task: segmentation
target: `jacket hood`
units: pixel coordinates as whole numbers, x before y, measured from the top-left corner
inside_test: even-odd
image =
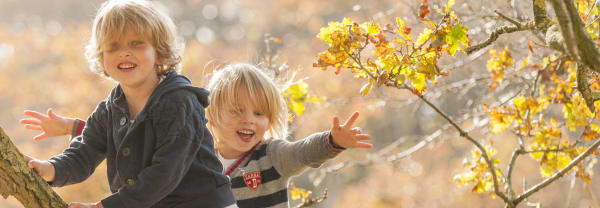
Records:
[[[209,92],[205,89],[198,87],[194,87],[191,82],[187,77],[180,75],[176,72],[169,72],[158,85],[152,93],[146,104],[141,112],[136,117],[145,116],[148,110],[150,110],[155,106],[160,103],[162,96],[163,96],[175,90],[187,90],[195,94],[199,102],[202,106],[206,108],[209,104],[209,97],[208,99]],[[111,92],[108,98],[109,103],[119,108],[124,111],[127,111],[127,103],[121,85],[117,85]]]

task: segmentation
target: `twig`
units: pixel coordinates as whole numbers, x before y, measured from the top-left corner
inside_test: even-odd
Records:
[[[511,33],[519,31],[531,30],[535,28],[533,21],[529,21],[524,24],[524,25],[520,27],[514,26],[504,26],[497,28],[492,32],[487,40],[479,44],[466,48],[465,50],[467,54],[470,54],[483,48],[484,48],[492,43],[497,40],[500,35],[503,34]]]
[[[515,26],[520,27],[521,27],[521,23],[508,17],[501,13],[497,10],[494,10],[494,12],[504,19],[514,24]]]
[[[525,193],[521,194],[518,198],[513,201],[514,204],[517,204],[534,193],[538,191],[547,186],[556,180],[561,177],[574,167],[583,159],[589,155],[597,149],[600,144],[600,139],[597,139],[590,147],[581,154],[579,155],[573,160],[564,168],[554,174],[550,177],[544,180],[543,181],[527,190]]]
[[[487,151],[481,144],[474,139],[465,131],[443,112],[439,108],[433,104],[421,94],[413,92],[415,90],[409,90],[412,92],[435,111],[452,125],[459,132],[460,136],[465,138],[474,144],[482,153],[482,155],[488,166],[490,170],[494,184],[494,193],[501,198],[507,203],[510,203],[510,200],[499,190],[498,185],[496,172],[495,168],[493,164],[489,158]]]
[[[515,193],[513,189],[512,188],[512,173],[514,169],[514,166],[516,162],[517,157],[522,154],[523,148],[522,150],[522,146],[513,151],[510,162],[508,167],[506,181],[506,188],[512,200],[515,196]]]
[[[600,0],[596,0],[588,10],[585,16],[585,20],[587,20],[587,19],[591,13],[591,12],[596,5]]]

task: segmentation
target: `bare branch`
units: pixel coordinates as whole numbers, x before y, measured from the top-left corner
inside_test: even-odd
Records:
[[[512,19],[501,13],[497,10],[494,10],[494,12],[504,19],[510,22],[516,26],[517,27],[521,27],[521,23],[517,21]]]
[[[460,136],[465,138],[474,144],[482,153],[482,155],[488,166],[492,175],[492,179],[494,183],[494,193],[501,198],[507,203],[512,203],[506,196],[506,195],[499,190],[497,179],[498,177],[496,174],[496,169],[490,159],[486,150],[479,142],[474,139],[464,130],[453,120],[427,99],[421,94],[413,92],[415,90],[410,90],[413,94],[417,96],[435,111],[452,125],[459,132]]]
[[[514,166],[516,162],[517,157],[522,154],[523,149],[520,148],[522,147],[519,147],[513,151],[508,167],[506,181],[506,188],[508,192],[511,199],[515,198],[515,193],[512,187],[512,173],[514,169]]]
[[[538,184],[532,187],[522,194],[516,199],[512,203],[517,204],[531,195],[536,192],[542,189],[550,184],[567,173],[569,171],[583,159],[585,158],[597,149],[600,144],[600,139],[597,139],[590,147],[581,154],[579,155],[573,160],[564,168],[554,174],[550,177],[544,180]]]
[[[585,26],[572,2],[568,0],[551,0],[552,5],[557,16],[563,38],[566,44],[566,47],[569,54],[573,59],[584,64],[593,71],[600,72],[600,50],[595,43],[589,36],[585,28]]]
[[[534,22],[530,21],[525,23],[524,24],[524,25],[520,27],[514,26],[504,26],[497,28],[492,32],[487,40],[483,42],[473,46],[471,46],[465,49],[466,53],[470,54],[481,49],[486,47],[498,39],[499,36],[503,34],[511,33],[519,31],[531,30],[535,28]]]
[[[590,110],[591,112],[595,112],[595,108],[594,103],[598,98],[594,97],[592,94],[591,90],[588,85],[588,80],[587,74],[588,70],[586,66],[584,66],[581,64],[577,64],[577,76],[576,74],[577,88],[578,90],[581,94],[587,106]]]
[[[532,2],[533,6],[534,20],[535,24],[535,28],[544,34],[546,34],[547,29],[552,25],[552,23],[549,16],[547,15],[546,6],[545,0],[533,0]]]

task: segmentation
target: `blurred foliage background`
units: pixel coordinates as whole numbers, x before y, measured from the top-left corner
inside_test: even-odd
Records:
[[[462,159],[469,156],[472,145],[462,138],[453,130],[444,131],[424,148],[401,160],[371,164],[353,163],[323,176],[321,170],[337,166],[346,161],[363,161],[376,151],[387,148],[392,152],[402,152],[444,126],[445,122],[430,109],[406,92],[392,89],[374,88],[368,96],[360,96],[361,81],[353,79],[350,73],[336,74],[312,67],[316,54],[327,47],[315,37],[321,27],[325,27],[329,21],[339,21],[346,16],[357,22],[372,20],[384,24],[394,22],[395,17],[400,16],[418,32],[423,25],[418,21],[417,12],[421,1],[361,0],[298,1],[294,0],[267,1],[215,0],[167,0],[158,1],[173,18],[186,42],[182,73],[191,78],[195,85],[204,86],[213,70],[231,62],[246,62],[257,63],[265,52],[264,36],[268,34],[282,41],[271,45],[270,50],[279,55],[276,61],[298,70],[299,78],[306,77],[310,94],[326,97],[325,101],[317,105],[310,104],[302,116],[295,119],[292,128],[293,138],[302,138],[314,132],[329,129],[333,116],[347,117],[354,111],[362,112],[356,125],[374,137],[375,149],[346,151],[319,170],[309,170],[292,180],[298,187],[312,191],[318,197],[327,189],[329,198],[316,207],[501,207],[501,201],[482,194],[471,193],[470,186],[458,187],[451,178],[461,170]],[[24,154],[43,159],[59,153],[68,145],[69,137],[53,138],[35,142],[30,138],[37,134],[18,125],[25,109],[43,111],[52,107],[57,113],[71,117],[87,118],[99,101],[105,98],[115,83],[90,72],[83,54],[85,45],[89,38],[92,19],[102,1],[57,0],[53,1],[33,1],[1,0],[0,5],[0,125]],[[545,207],[598,207],[594,193],[600,193],[597,180],[587,185],[569,175],[532,196],[529,201],[539,202]],[[493,8],[510,15],[513,11],[509,0],[466,0],[457,2],[454,8],[469,30],[469,39],[478,42],[485,39],[494,27],[505,23],[493,13]],[[489,91],[487,82],[439,92],[434,102],[452,116],[459,117],[463,114],[482,110],[481,103],[495,102],[495,95]],[[104,162],[85,183],[54,189],[67,201],[96,202],[109,193]],[[447,60],[442,67],[450,70],[450,76],[440,79],[438,86],[467,78],[490,76],[485,66],[489,55],[485,52],[469,56],[460,53],[458,60],[464,61]],[[541,180],[538,167],[533,159],[522,159],[517,165],[513,176],[515,189],[520,190]],[[487,127],[470,132],[475,137],[492,141],[498,150],[498,158],[509,158],[511,149],[502,146],[514,146],[515,140],[510,132],[492,136]],[[526,48],[528,35],[524,32],[502,36],[494,45],[503,46]],[[0,207],[23,207],[14,198],[0,199]],[[517,6],[531,19],[531,7],[528,2]],[[527,50],[512,50],[513,58],[527,56]],[[486,118],[482,115],[466,121],[463,125],[468,126]],[[432,8],[445,2],[430,0]],[[499,165],[506,168],[506,159]],[[400,145],[391,147],[393,141]]]

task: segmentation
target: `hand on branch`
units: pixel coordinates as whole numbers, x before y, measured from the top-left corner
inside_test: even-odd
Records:
[[[35,158],[30,157],[26,155],[24,155],[24,156],[27,161],[27,163],[28,167],[34,169],[42,178],[48,182],[50,182],[54,181],[55,175],[55,170],[54,165],[49,162],[46,160],[39,160]]]

